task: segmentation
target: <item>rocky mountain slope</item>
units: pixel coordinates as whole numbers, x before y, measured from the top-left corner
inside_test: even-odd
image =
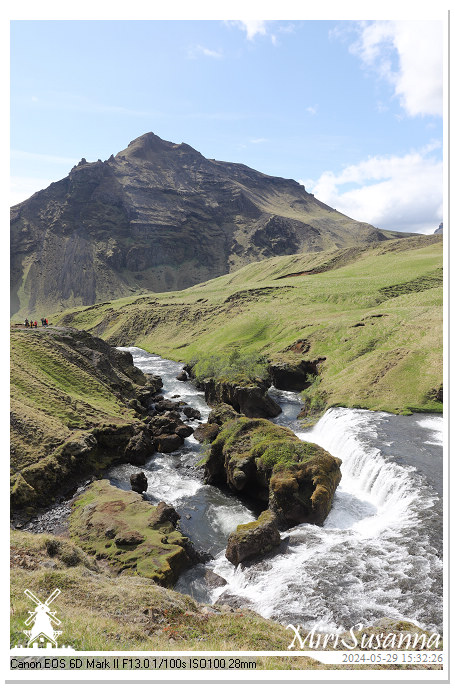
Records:
[[[106,161],[88,162],[84,159],[64,178],[11,209],[11,285],[12,315],[21,320],[78,305],[86,305],[136,293],[181,289],[230,272],[256,260],[306,251],[320,251],[373,242],[399,236],[398,232],[388,232],[348,218],[316,199],[295,181],[266,175],[240,164],[209,160],[186,144],[174,144],[149,133],[132,141],[127,148]]]

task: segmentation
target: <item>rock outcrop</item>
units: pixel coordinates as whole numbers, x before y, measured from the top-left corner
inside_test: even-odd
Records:
[[[281,541],[280,534],[277,525],[277,519],[274,513],[270,510],[266,510],[260,514],[259,518],[255,521],[245,524],[238,525],[236,531],[230,534],[226,550],[226,558],[236,566],[246,559],[263,556],[279,545]]]
[[[301,360],[292,362],[282,361],[269,363],[268,368],[272,384],[279,389],[298,392],[307,388],[318,373],[318,365],[326,359],[322,357],[314,360]]]
[[[342,462],[317,445],[302,441],[290,430],[263,419],[249,419],[242,417],[225,423],[213,443],[204,463],[204,478],[207,483],[218,485],[226,484],[236,493],[254,498],[275,513],[280,528],[286,528],[303,522],[322,525],[331,508],[333,496],[341,477],[340,466]]]
[[[220,380],[210,379],[206,379],[199,383],[204,391],[206,402],[210,405],[216,405],[223,403],[229,405],[237,412],[249,417],[264,417],[269,418],[277,416],[281,411],[281,407],[268,395],[267,391],[271,383],[258,378],[248,383],[238,383]]]
[[[106,561],[119,573],[137,575],[151,579],[158,584],[168,586],[174,583],[182,571],[194,564],[196,554],[191,542],[176,529],[178,514],[168,505],[153,507],[135,492],[127,492],[114,487],[106,480],[100,480],[91,484],[84,493],[74,499],[70,522],[70,535],[86,552]]]

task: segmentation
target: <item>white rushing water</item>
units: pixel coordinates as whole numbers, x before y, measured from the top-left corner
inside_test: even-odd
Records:
[[[441,559],[437,556],[435,538],[441,530],[437,495],[416,472],[414,467],[403,467],[386,458],[373,443],[377,436],[377,424],[390,415],[359,410],[330,409],[310,432],[297,432],[300,438],[320,445],[342,460],[342,479],[334,497],[333,508],[322,528],[303,524],[282,535],[289,535],[289,546],[285,553],[247,567],[233,568],[220,553],[213,564],[214,570],[228,580],[228,587],[218,590],[218,594],[224,590],[248,599],[253,607],[266,616],[330,630],[349,627],[358,622],[369,623],[383,616],[408,619],[426,626],[441,626]]]
[[[441,468],[442,418],[437,416],[398,417],[384,413],[336,408],[328,410],[312,430],[301,430],[296,417],[301,407],[298,394],[271,389],[271,395],[279,400],[284,412],[274,421],[292,428],[300,438],[320,445],[342,460],[342,479],[334,497],[333,507],[322,528],[304,523],[282,534],[283,541],[279,551],[260,560],[234,568],[224,556],[227,537],[236,525],[254,519],[253,511],[230,494],[203,484],[193,467],[202,455],[201,446],[190,436],[183,449],[171,455],[155,455],[146,466],[151,501],[161,499],[174,504],[182,516],[182,529],[198,544],[215,556],[208,564],[191,570],[178,581],[177,588],[201,599],[246,604],[261,614],[284,622],[331,630],[347,629],[358,623],[369,624],[382,617],[407,619],[429,628],[442,626],[441,500],[435,488],[424,475]],[[136,366],[163,377],[166,398],[177,394],[207,418],[209,409],[191,382],[179,383],[174,378],[183,366],[130,347]],[[124,465],[110,472],[110,479],[126,488],[133,467]],[[207,567],[228,581],[226,585],[216,588],[205,585],[203,577]]]

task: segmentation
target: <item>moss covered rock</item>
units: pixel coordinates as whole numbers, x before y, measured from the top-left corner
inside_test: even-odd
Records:
[[[113,568],[122,573],[144,576],[162,585],[172,585],[182,571],[194,563],[194,550],[189,540],[176,529],[176,515],[162,513],[145,501],[135,492],[127,492],[114,487],[106,480],[100,480],[91,484],[86,491],[74,501],[70,521],[70,535],[85,551],[99,559],[107,560]]]
[[[226,484],[237,493],[248,495],[268,506],[276,514],[279,526],[283,528],[305,522],[321,525],[329,513],[336,488],[341,478],[340,466],[342,462],[317,445],[300,440],[291,430],[263,419],[240,418],[225,423],[213,443],[204,463],[204,476],[207,484]]]
[[[269,552],[275,547],[279,545],[281,540],[279,531],[277,525],[277,519],[274,513],[270,509],[261,513],[257,520],[246,524],[238,525],[236,530],[229,537],[226,552],[226,558],[236,566],[245,559],[261,556]]]

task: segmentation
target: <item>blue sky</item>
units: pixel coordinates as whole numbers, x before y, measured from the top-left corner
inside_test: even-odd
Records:
[[[56,21],[12,21],[11,26],[11,183],[13,204],[66,175],[81,158],[103,160],[125,148],[131,140],[150,130],[166,140],[188,143],[207,157],[244,163],[267,174],[297,179],[320,199],[352,217],[386,228],[429,233],[442,221],[442,70],[443,22],[433,21],[338,21],[292,20]]]

